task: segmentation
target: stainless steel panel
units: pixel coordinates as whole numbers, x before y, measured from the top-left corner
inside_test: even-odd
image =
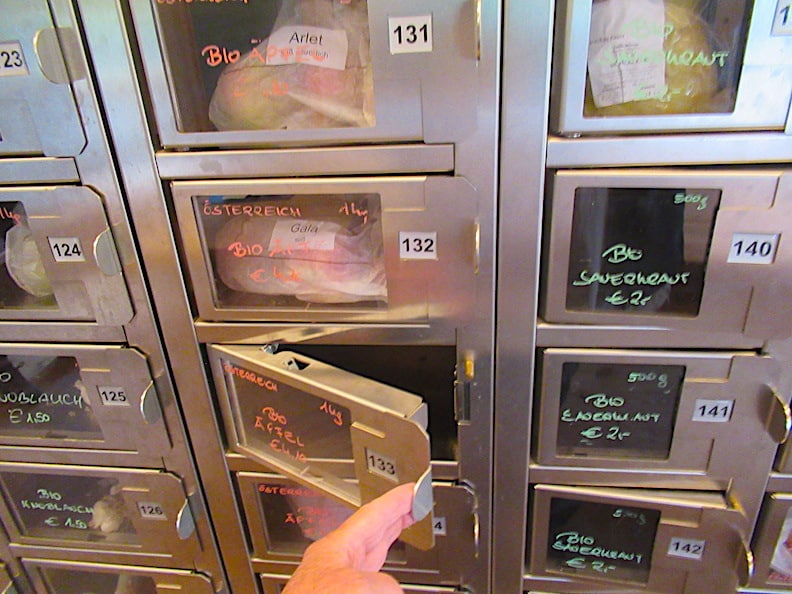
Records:
[[[476,192],[465,179],[437,177],[385,177],[217,182],[173,182],[174,199],[200,316],[206,320],[374,322],[460,324],[475,316],[475,292],[478,281],[478,221]],[[311,248],[304,264],[289,264],[295,248],[273,247],[278,224],[297,223],[314,224],[319,221],[356,228],[338,233],[338,246],[329,251]],[[335,296],[338,275],[351,289],[349,294]],[[453,196],[454,209],[447,209],[447,196]],[[324,253],[325,264],[312,252]],[[374,204],[379,204],[380,214],[375,218]],[[332,209],[335,219],[320,210]]]
[[[120,325],[130,321],[134,313],[100,196],[86,186],[0,188],[0,198],[4,205],[6,271],[5,306],[0,312],[0,317],[9,320],[53,320],[94,321],[103,325]]]
[[[198,573],[170,568],[150,568],[139,566],[106,564],[30,558],[24,558],[22,563],[35,584],[36,591],[45,594],[72,594],[78,592],[91,592],[97,594],[119,594],[126,592],[137,594],[151,594],[162,591],[174,591],[192,594],[214,594],[215,590],[207,576]]]
[[[3,0],[0,8],[5,16],[0,25],[0,41],[2,45],[0,77],[0,154],[15,155],[32,155],[41,154],[52,157],[75,156],[81,152],[86,142],[81,120],[70,83],[79,74],[66,58],[80,42],[75,29],[55,27],[48,0]]]
[[[242,472],[236,474],[237,487],[244,506],[248,533],[253,545],[253,562],[257,571],[279,573],[292,570],[309,544],[331,531],[353,513],[354,509],[337,503],[321,493],[275,475]],[[399,541],[392,548],[384,569],[403,582],[462,584],[469,582],[468,576],[476,570],[477,542],[476,538],[477,510],[475,492],[464,486],[435,482],[433,486],[435,505],[433,512],[435,547],[430,551],[420,551]]]
[[[163,471],[85,466],[1,463],[0,467],[0,480],[3,498],[2,514],[4,523],[9,530],[10,548],[14,554],[61,558],[66,554],[72,560],[117,562],[123,558],[129,563],[186,568],[192,569],[203,548],[196,532],[179,535],[178,528],[179,518],[193,513],[180,478]]]
[[[432,586],[416,585],[401,583],[400,585],[406,594],[465,594],[470,591],[464,590],[439,586]],[[266,573],[261,573],[259,577],[264,594],[281,594],[290,576]]]
[[[700,17],[689,8],[668,2],[661,6],[657,48],[652,51],[654,37],[651,11],[638,8],[639,13],[613,20],[616,24],[599,35],[624,36],[624,43],[635,42],[634,52],[644,52],[642,84],[657,77],[666,84],[664,91],[645,89],[627,104],[613,106],[625,108],[616,116],[609,116],[606,108],[601,115],[584,116],[584,97],[590,87],[588,61],[592,12],[590,0],[570,0],[560,3],[554,72],[553,129],[565,135],[631,132],[702,131],[738,129],[749,130],[784,130],[792,87],[792,40],[787,36],[771,34],[775,14],[773,2],[711,3],[697,6],[703,10]],[[636,66],[630,51],[622,48],[623,58],[617,49],[609,58],[626,70]],[[733,103],[718,104],[732,89],[736,85]],[[743,54],[741,44],[744,34],[739,29],[744,22],[748,28]],[[626,72],[623,81],[636,80],[637,73]],[[628,3],[612,5],[618,10],[629,7]],[[658,106],[650,109],[645,104],[655,102]],[[646,72],[654,65],[660,72]]]
[[[747,561],[747,527],[740,511],[730,506],[719,494],[629,489],[599,489],[537,485],[533,490],[530,575],[566,578],[588,587],[590,592],[598,592],[601,586],[606,592],[610,583],[665,593],[680,592],[691,593],[712,590],[720,592],[734,591],[741,580],[747,580],[747,565],[740,566],[740,560]]]
[[[27,158],[8,158],[0,159],[0,183],[16,184],[39,183],[67,183],[79,181],[79,175],[74,160],[66,158],[25,157]]]
[[[215,93],[215,81],[223,62],[239,61],[245,53],[251,59],[257,43],[263,40],[274,25],[273,18],[255,7],[243,20],[243,25],[223,25],[210,22],[233,19],[236,7],[228,4],[213,6],[199,23],[197,8],[183,5],[160,6],[149,0],[132,0],[131,6],[163,145],[167,147],[188,146],[226,146],[331,144],[361,142],[425,141],[430,143],[458,141],[475,132],[478,121],[476,86],[478,77],[480,32],[476,1],[460,0],[441,2],[430,0],[410,0],[394,6],[380,0],[367,1],[368,31],[355,31],[350,37],[361,38],[360,54],[364,64],[370,53],[374,109],[373,120],[362,127],[332,127],[290,130],[237,130],[218,132],[208,118],[210,97]],[[427,25],[426,33],[431,44],[423,43],[411,46],[423,51],[404,53],[397,50],[406,43],[393,45],[389,28],[399,26],[393,18],[417,19],[418,26]],[[223,28],[249,27],[258,20],[264,21],[240,39],[229,39]],[[287,94],[290,90],[281,83],[273,89],[264,84],[265,97]],[[448,102],[449,89],[455,89],[454,102]],[[248,95],[247,87],[241,86],[234,92]],[[215,47],[219,62],[207,54]],[[200,70],[202,66],[209,71],[204,81]],[[221,30],[207,30],[213,24]],[[240,104],[243,111],[251,106]]]
[[[791,292],[788,256],[780,240],[785,231],[792,175],[777,171],[686,172],[654,169],[644,170],[558,172],[554,179],[551,219],[546,257],[547,268],[542,316],[549,321],[593,324],[658,326],[737,333],[763,339],[787,337],[792,331],[785,316],[776,315],[779,297]],[[595,235],[605,230],[632,232],[645,222],[657,231],[652,235],[630,236],[635,243],[653,242],[651,250],[633,244],[595,245],[578,233],[579,260],[584,248],[592,251],[594,263],[572,273],[573,223],[574,204],[600,204],[578,192],[607,192],[606,188],[636,197],[631,203],[626,195],[618,199],[639,209],[657,209],[651,221],[644,215],[633,214],[620,225],[614,217],[628,210],[614,210],[609,223],[592,215],[581,221],[579,232],[591,230]],[[755,236],[767,241],[772,253],[766,258],[738,253],[750,244],[742,239]],[[569,304],[570,294],[606,290],[610,283],[611,295],[592,296],[591,304]],[[706,195],[711,190],[721,198],[716,214],[714,203],[685,204],[681,201]],[[677,244],[667,239],[657,241],[663,228],[656,225],[659,221],[683,236]],[[701,291],[684,302],[665,297],[667,290],[671,295]],[[631,252],[623,257],[608,251],[626,246]],[[597,216],[606,217],[606,211],[595,205]],[[684,217],[684,224],[674,222],[673,216]],[[650,202],[648,194],[656,190],[656,194]],[[641,281],[636,271],[650,280]],[[663,273],[670,278],[665,283]],[[728,293],[729,300],[720,297]]]
[[[262,150],[213,151],[189,152],[161,152],[157,154],[157,164],[161,177],[165,179],[227,179],[251,177],[320,176],[332,172],[337,175],[444,172],[451,172],[454,168],[454,145],[432,145],[403,144],[399,145],[367,147],[357,146]]]
[[[210,344],[209,353],[215,382],[226,417],[226,426],[231,448],[251,457],[301,483],[321,491],[345,504],[358,507],[400,484],[414,481],[416,500],[413,505],[413,517],[419,522],[404,532],[403,540],[423,549],[433,546],[430,490],[426,501],[421,498],[431,477],[426,405],[416,396],[285,350],[273,355],[258,347],[224,347]],[[352,485],[337,475],[324,459],[354,459],[358,485]]]
[[[159,398],[145,356],[133,349],[109,346],[14,344],[0,344],[0,447],[6,460],[24,457],[28,449],[47,450],[47,461],[73,461],[81,456],[87,461],[107,463],[108,457],[123,451],[127,453],[127,465],[159,467],[170,454],[172,446]]]

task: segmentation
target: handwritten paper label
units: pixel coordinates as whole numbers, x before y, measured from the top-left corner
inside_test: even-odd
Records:
[[[596,107],[603,107],[661,95],[665,93],[665,60],[657,58],[664,56],[663,47],[665,28],[665,10],[663,0],[632,0],[625,2],[614,0],[603,0],[592,4],[590,37],[588,55],[588,70]]]
[[[302,220],[279,220],[275,223],[268,249],[269,254],[273,256],[303,251],[334,251],[336,234],[342,229],[338,224],[326,221]]]
[[[701,560],[703,556],[706,541],[676,537],[672,537],[670,541],[668,552],[668,556],[678,557],[696,560]]]
[[[303,64],[336,70],[345,70],[348,50],[348,41],[346,31],[307,26],[292,26],[281,28],[272,33],[267,43],[266,60],[267,65]]]
[[[774,36],[792,35],[792,2],[789,0],[779,0],[777,5],[771,34]]]
[[[732,263],[761,264],[773,264],[778,244],[780,238],[780,234],[760,234],[736,233],[732,235],[732,240],[727,262]]]
[[[399,234],[399,254],[401,259],[410,260],[437,260],[437,232],[413,232],[401,231]]]
[[[447,532],[447,522],[445,517],[433,517],[433,531],[436,536],[446,536]]]
[[[401,17],[389,17],[390,54],[421,53],[433,52],[432,15],[424,15]]]
[[[12,76],[29,75],[29,70],[23,54],[21,44],[16,41],[0,43],[0,77],[7,76]]]

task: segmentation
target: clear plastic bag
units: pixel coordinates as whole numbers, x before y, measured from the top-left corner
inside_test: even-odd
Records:
[[[228,65],[220,77],[210,103],[209,118],[218,130],[343,128],[374,126],[374,107],[373,84],[369,47],[368,13],[366,0],[285,0],[269,37],[235,63]]]
[[[5,236],[5,263],[8,274],[19,287],[30,295],[41,298],[53,295],[53,288],[46,274],[41,257],[32,234],[25,224],[17,224],[8,229]]]
[[[638,116],[672,114],[726,112],[733,106],[733,89],[721,87],[719,80],[729,78],[736,58],[716,41],[713,29],[700,15],[696,0],[595,0],[593,7],[588,71],[584,113],[586,117]]]
[[[265,295],[294,297],[302,301],[317,303],[351,303],[365,301],[386,301],[386,276],[382,254],[382,242],[375,225],[367,224],[350,228],[333,221],[289,218],[246,218],[236,217],[225,223],[216,236],[214,249],[215,271],[224,284],[235,291]]]

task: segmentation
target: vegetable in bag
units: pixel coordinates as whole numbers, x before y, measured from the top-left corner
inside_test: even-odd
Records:
[[[210,103],[209,117],[218,130],[291,129],[362,127],[374,125],[373,96],[373,80],[369,51],[368,17],[366,0],[292,0],[284,2],[270,36],[236,62],[227,66],[220,77]]]

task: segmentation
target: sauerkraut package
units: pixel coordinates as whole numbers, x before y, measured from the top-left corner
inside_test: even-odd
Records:
[[[213,258],[216,276],[229,288],[237,292],[262,295],[293,297],[301,301],[316,303],[353,303],[365,301],[386,301],[387,295],[382,239],[378,226],[369,221],[365,225],[359,222],[346,224],[341,220],[285,217],[277,218],[238,216],[229,219],[220,229],[214,240]]]
[[[593,0],[589,44],[587,84],[584,111],[584,116],[637,116],[694,113],[710,113],[728,111],[733,104],[733,89],[723,83],[732,77],[736,64],[734,52],[717,41],[712,28],[700,15],[704,2],[693,0]]]
[[[373,79],[369,48],[367,0],[284,0],[272,31],[267,38],[236,62],[227,66],[220,77],[210,102],[209,117],[218,130],[298,129],[374,126]]]

